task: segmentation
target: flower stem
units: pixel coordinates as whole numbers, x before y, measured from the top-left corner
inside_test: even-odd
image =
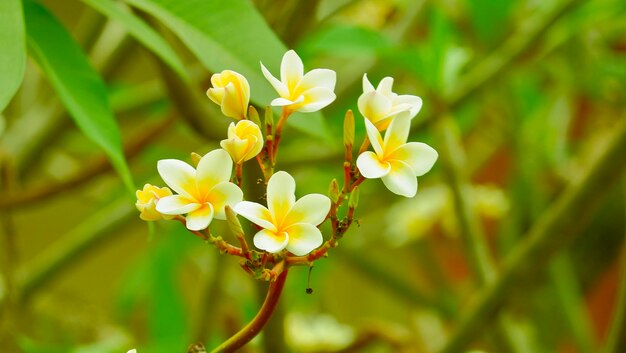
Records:
[[[263,328],[270,318],[276,307],[283,289],[288,272],[287,268],[281,270],[276,279],[271,282],[264,302],[258,313],[251,322],[230,338],[212,351],[210,353],[227,353],[236,351],[254,338]]]
[[[285,123],[288,118],[292,113],[292,111],[286,108],[283,108],[280,118],[278,122],[274,133],[273,150],[271,157],[272,167],[275,165],[278,148],[282,134],[282,129]]]

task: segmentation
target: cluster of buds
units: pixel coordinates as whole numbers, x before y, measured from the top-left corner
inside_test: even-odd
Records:
[[[336,73],[328,69],[315,69],[305,73],[302,61],[294,51],[290,50],[282,58],[279,80],[261,64],[263,74],[280,96],[271,101],[271,106],[282,107],[282,114],[275,125],[271,107],[266,107],[262,126],[256,109],[250,105],[250,87],[245,77],[231,70],[226,70],[212,76],[207,96],[220,107],[223,114],[237,120],[228,127],[227,138],[220,142],[221,148],[209,152],[203,156],[192,154],[195,166],[179,160],[167,159],[158,161],[157,170],[167,187],[160,188],[148,184],[137,192],[137,207],[145,221],[172,219],[182,222],[190,232],[213,244],[224,253],[241,257],[243,268],[257,278],[271,280],[290,265],[310,265],[334,247],[353,222],[355,209],[358,205],[358,186],[366,179],[381,178],[384,185],[393,193],[411,198],[417,193],[417,178],[430,170],[437,159],[437,152],[425,143],[407,142],[411,121],[421,109],[422,101],[418,96],[396,94],[392,91],[393,79],[386,76],[375,89],[365,74],[363,78],[363,93],[358,100],[358,107],[363,119],[367,134],[362,144],[355,163],[353,156],[355,121],[353,113],[349,111],[345,114],[343,143],[345,147],[344,178],[341,188],[336,180],[332,180],[328,194],[308,194],[296,200],[296,181],[287,171],[274,171],[283,126],[294,112],[315,112],[331,104],[336,98],[335,92]],[[244,163],[255,158],[264,178],[266,205],[244,200],[244,193],[241,188]],[[240,243],[236,246],[211,233],[209,227],[213,219],[226,220],[232,232]],[[249,221],[256,232],[253,237],[254,250],[249,247],[239,216]],[[331,234],[325,238],[319,228],[326,221],[330,222]],[[347,200],[347,211],[340,211]],[[373,151],[366,150],[371,144]]]

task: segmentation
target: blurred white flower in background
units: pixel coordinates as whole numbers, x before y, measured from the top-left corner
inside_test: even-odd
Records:
[[[450,236],[457,236],[459,232],[455,214],[452,194],[449,188],[443,184],[421,189],[419,197],[403,200],[394,204],[386,213],[386,232],[388,243],[393,246],[400,246],[420,238],[432,231],[434,225],[439,222],[444,233]],[[504,192],[498,187],[494,185],[473,185],[470,190],[470,200],[477,214],[487,219],[499,219],[506,215],[509,209],[509,201]]]
[[[327,314],[311,315],[306,315],[298,313],[289,313],[285,319],[285,323],[286,341],[292,350],[298,352],[305,352],[330,351],[339,350],[349,345],[355,339],[356,333],[352,327],[339,323],[335,318]]]

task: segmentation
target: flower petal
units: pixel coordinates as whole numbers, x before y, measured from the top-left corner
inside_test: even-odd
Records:
[[[243,159],[245,161],[249,160],[257,156],[261,151],[263,147],[263,142],[262,134],[261,136],[250,136],[248,140],[248,144],[247,151]],[[260,135],[260,129],[259,131],[259,135]]]
[[[386,162],[381,162],[376,154],[370,151],[367,151],[358,156],[356,164],[359,170],[362,175],[367,178],[380,178],[388,174],[391,168],[390,163]]]
[[[423,103],[421,98],[417,96],[411,95],[399,95],[393,100],[393,104],[396,105],[408,104],[411,106],[410,113],[410,119],[414,118],[420,111]]]
[[[293,93],[298,84],[303,77],[304,68],[301,60],[294,50],[288,50],[284,55],[281,62],[281,80],[287,88],[289,92]]]
[[[367,119],[364,119],[367,135],[370,142],[375,152],[380,156],[384,156],[383,145],[383,141],[378,130],[374,124]]]
[[[296,186],[295,181],[291,175],[283,171],[279,171],[270,177],[267,188],[267,198],[268,208],[273,217],[276,225],[280,224],[295,202],[295,190]]]
[[[207,228],[213,219],[214,213],[213,207],[209,203],[205,203],[202,207],[194,211],[189,213],[186,218],[186,225],[187,229],[197,231],[202,230]]]
[[[235,163],[239,164],[243,163],[246,154],[248,151],[249,140],[243,140],[237,137],[226,139],[220,142],[220,146],[227,151]]]
[[[395,95],[392,91],[392,87],[394,81],[392,77],[384,77],[380,82],[376,90],[376,91],[380,93],[386,97],[391,98]]]
[[[201,207],[201,204],[195,202],[184,197],[180,195],[173,195],[171,196],[167,196],[159,199],[156,205],[156,210],[160,213],[170,215],[179,215],[191,212],[196,210]]]
[[[385,186],[392,192],[398,195],[409,197],[415,196],[418,186],[417,179],[413,170],[409,165],[401,161],[393,161],[391,164],[391,171],[385,176],[381,178]]]
[[[375,91],[375,89],[373,85],[370,82],[367,77],[367,76],[366,72],[363,76],[362,82],[363,90],[364,93],[368,93],[374,91]]]
[[[288,106],[298,104],[303,102],[305,97],[301,95],[294,101],[284,98],[280,97],[273,100],[269,103],[273,106]]]
[[[215,219],[226,220],[225,209],[226,204],[232,208],[237,204],[241,202],[243,198],[243,192],[238,186],[230,182],[223,182],[218,184],[212,189],[210,190],[207,201],[214,207]]]
[[[267,70],[265,66],[261,63],[261,68],[262,72],[265,77],[281,97],[287,97],[289,96],[289,92],[286,86],[281,81],[276,78]]]
[[[221,182],[225,182],[230,179],[233,163],[229,153],[222,149],[216,149],[203,156],[200,160],[197,167],[197,187],[202,198],[206,198],[210,190],[217,184]]]
[[[332,70],[328,69],[315,69],[306,73],[302,78],[296,88],[296,91],[305,91],[317,87],[325,88],[331,91],[335,90],[336,80],[336,72]]]
[[[284,230],[288,233],[288,239],[287,250],[297,256],[304,256],[320,246],[323,242],[323,237],[319,229],[313,225],[308,223],[297,223]]]
[[[359,111],[362,115],[374,123],[376,123],[380,120],[388,116],[388,112],[392,109],[392,101],[375,90],[371,92],[365,93],[360,96],[357,103]]]
[[[242,98],[236,88],[234,84],[231,82],[224,87],[224,93],[221,104],[220,103],[222,113],[226,116],[231,118],[240,119],[245,116],[245,111],[242,107]]]
[[[394,118],[386,132],[384,137],[383,148],[386,153],[390,153],[399,147],[405,144],[407,140],[410,130],[410,121],[411,121],[408,110],[399,114]]]
[[[297,200],[289,212],[283,223],[283,228],[298,223],[308,223],[317,226],[325,220],[331,206],[331,201],[327,196],[320,194],[308,194]]]
[[[284,249],[287,245],[289,240],[288,236],[286,232],[281,232],[277,234],[272,231],[267,229],[263,229],[255,234],[253,241],[255,246],[260,249],[267,251],[271,253],[276,253]]]
[[[336,98],[335,93],[331,90],[327,88],[323,87],[316,87],[303,92],[301,97],[304,97],[304,104],[296,111],[305,112],[314,112],[319,110],[327,106],[333,102]]]
[[[233,208],[235,212],[245,218],[259,226],[276,232],[277,228],[273,223],[272,216],[270,212],[267,208],[260,204],[252,202],[247,201],[243,201],[236,204]]]
[[[182,161],[174,159],[167,159],[165,160],[159,160],[157,164],[157,169],[164,182],[173,190],[189,199],[194,199],[197,193],[196,180],[196,172],[194,168],[188,164]]]
[[[420,142],[410,142],[397,148],[388,158],[391,160],[399,160],[409,165],[414,171],[416,176],[420,176],[425,174],[432,168],[438,157],[437,151],[428,145]]]

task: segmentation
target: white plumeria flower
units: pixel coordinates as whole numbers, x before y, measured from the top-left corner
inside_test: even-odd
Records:
[[[438,153],[431,147],[426,144],[418,142],[412,142],[406,143],[410,128],[410,112],[404,112],[394,118],[385,134],[384,141],[376,127],[368,119],[364,119],[369,140],[374,148],[374,152],[366,151],[357,158],[357,166],[361,174],[366,178],[381,178],[385,186],[393,193],[407,197],[415,196],[418,186],[416,177],[424,174],[431,169],[438,157]]]
[[[233,206],[242,200],[243,194],[239,187],[229,181],[233,163],[228,153],[221,149],[209,152],[201,158],[196,169],[182,161],[173,159],[159,160],[157,167],[158,171],[165,183],[178,194],[161,198],[157,204],[157,212],[168,215],[181,215],[186,214],[186,228],[196,231],[206,229],[214,218],[222,220],[226,219],[225,210],[226,205]]]
[[[241,202],[234,207],[235,212],[264,229],[255,234],[253,241],[257,248],[273,253],[279,252],[285,248],[292,253],[298,256],[306,255],[323,243],[323,237],[317,226],[324,221],[330,209],[331,201],[327,196],[320,194],[312,194],[306,195],[296,201],[294,192],[296,185],[292,176],[286,172],[280,171],[271,176],[267,188],[267,208],[260,204],[246,201]]]
[[[363,75],[363,93],[358,100],[358,108],[361,114],[370,121],[381,131],[385,130],[390,124],[393,117],[402,112],[408,111],[410,119],[414,118],[418,113],[422,106],[422,98],[412,95],[399,95],[392,92],[393,78],[387,76],[381,80],[377,88],[374,87],[367,78],[367,74]]]
[[[127,352],[128,353],[137,353],[136,349],[132,349]]]
[[[335,71],[327,69],[315,69],[304,74],[304,70],[302,61],[298,55],[293,50],[289,50],[284,54],[281,64],[281,79],[279,80],[272,75],[261,62],[261,68],[264,75],[280,96],[271,102],[271,106],[283,106],[292,111],[309,112],[315,112],[325,107],[334,101],[336,97],[334,90],[336,82],[336,75]]]

